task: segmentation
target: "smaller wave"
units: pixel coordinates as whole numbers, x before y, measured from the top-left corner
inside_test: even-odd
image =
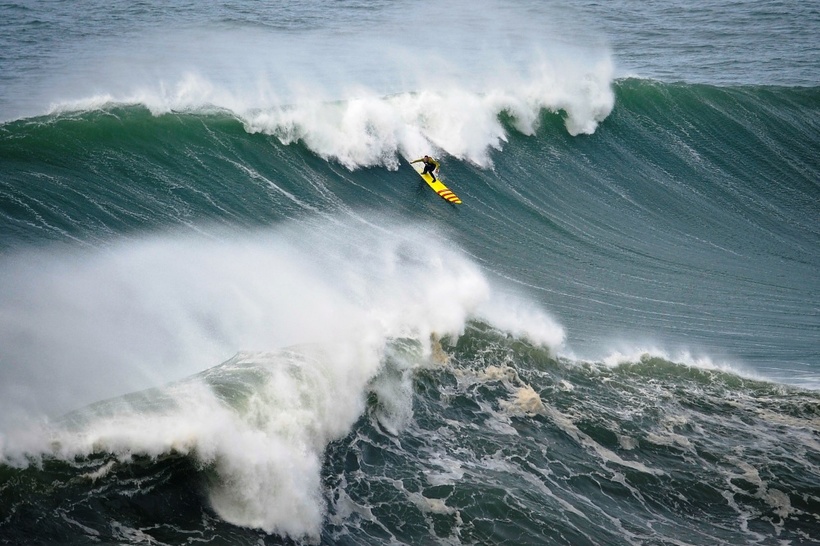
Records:
[[[673,352],[655,347],[636,347],[630,350],[622,351],[616,350],[611,352],[600,361],[605,365],[613,369],[622,368],[637,369],[641,368],[663,370],[673,373],[677,373],[685,369],[691,369],[695,375],[700,372],[713,372],[759,381],[766,381],[767,379],[758,373],[749,369],[740,362],[718,361],[707,355],[696,355],[689,351],[685,350]]]
[[[493,316],[539,343],[561,342],[563,330],[544,314],[507,295],[499,297],[479,269],[462,254],[430,239],[421,227],[336,220],[305,226],[282,226],[272,233],[216,241],[169,235],[94,251],[65,248],[8,256],[2,267],[11,284],[0,292],[0,317],[15,317],[15,326],[3,327],[2,360],[27,364],[26,368],[6,367],[1,374],[4,435],[0,433],[0,462],[23,465],[49,457],[65,461],[102,455],[126,462],[136,456],[156,458],[179,453],[216,473],[207,493],[213,508],[226,522],[300,538],[317,538],[324,516],[321,476],[322,453],[328,443],[348,433],[365,409],[368,391],[380,397],[380,414],[385,430],[400,431],[412,414],[412,389],[406,372],[419,362],[435,361],[442,353],[430,339],[434,331],[457,339],[472,316]],[[41,404],[56,407],[91,396],[101,398],[133,383],[167,384],[167,378],[207,362],[232,347],[242,349],[237,356],[217,366],[165,386],[96,403],[59,420],[21,431],[4,417],[26,409],[35,414]],[[91,472],[92,478],[108,472],[102,465]],[[20,388],[30,396],[24,398],[7,390]],[[409,338],[403,346],[393,340]]]

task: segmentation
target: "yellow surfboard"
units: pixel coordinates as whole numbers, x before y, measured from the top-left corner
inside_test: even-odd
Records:
[[[430,174],[422,174],[424,167],[423,163],[415,163],[411,165],[416,171],[437,194],[447,201],[453,204],[460,204],[462,203],[461,199],[444,184],[441,181],[440,177],[437,177],[436,181],[433,180]]]

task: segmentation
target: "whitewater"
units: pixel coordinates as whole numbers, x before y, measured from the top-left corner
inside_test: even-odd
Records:
[[[0,154],[0,543],[463,544],[801,544],[819,539],[820,307],[820,172],[816,160],[820,121],[818,9],[778,2],[614,4],[540,2],[428,3],[313,1],[284,6],[231,2],[216,7],[90,2],[0,3]],[[427,152],[442,160],[442,177],[465,203],[455,208],[439,199],[406,164]]]

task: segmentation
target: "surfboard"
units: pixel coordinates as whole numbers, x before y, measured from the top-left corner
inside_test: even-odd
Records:
[[[444,184],[438,176],[434,182],[430,174],[422,174],[424,167],[423,163],[413,163],[411,165],[416,171],[425,181],[440,197],[453,204],[460,204],[462,203],[461,199]]]

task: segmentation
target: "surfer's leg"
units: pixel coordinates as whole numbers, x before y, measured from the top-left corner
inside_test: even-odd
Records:
[[[423,174],[430,174],[431,177],[433,181],[437,181],[434,172],[434,166],[429,164],[425,164],[425,167],[423,171]]]

